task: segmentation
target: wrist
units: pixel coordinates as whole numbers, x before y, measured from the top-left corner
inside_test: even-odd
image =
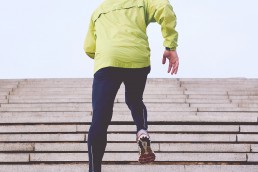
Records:
[[[175,49],[173,48],[165,47],[165,50],[170,51],[175,51]]]

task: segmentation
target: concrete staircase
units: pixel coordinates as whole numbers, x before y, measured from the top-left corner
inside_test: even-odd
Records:
[[[122,84],[115,102],[112,123],[109,128],[108,144],[104,158],[103,172],[160,172],[258,172],[258,79],[236,79],[148,79],[144,96],[144,101],[148,109],[149,130],[152,140],[152,145],[157,157],[157,162],[147,165],[141,165],[137,162],[138,150],[135,141],[135,130],[129,110],[124,101],[124,88]],[[91,93],[92,79],[27,79],[25,80],[0,80],[0,172],[87,172],[88,167],[87,144],[87,135],[92,115],[91,100]]]

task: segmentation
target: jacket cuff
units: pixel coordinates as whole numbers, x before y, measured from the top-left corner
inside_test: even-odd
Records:
[[[167,42],[169,41],[164,41],[164,42],[163,46],[170,49],[171,50],[176,50],[177,46],[178,46],[176,42],[170,43]]]

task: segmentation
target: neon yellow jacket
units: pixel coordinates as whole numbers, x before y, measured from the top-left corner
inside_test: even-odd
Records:
[[[160,24],[162,33],[164,40],[164,46],[175,50],[177,46],[178,34],[175,29],[176,25],[176,16],[168,0],[105,0],[93,13],[90,21],[88,33],[87,33],[84,45],[84,50],[88,56],[94,59],[94,73],[100,69],[109,66],[125,68],[140,68],[150,66],[150,51],[146,29],[151,22],[156,22]]]

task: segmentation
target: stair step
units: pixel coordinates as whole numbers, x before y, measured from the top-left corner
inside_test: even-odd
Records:
[[[239,107],[242,108],[258,108],[258,100],[256,101],[252,101],[254,100],[250,101],[241,101],[243,102],[239,103]]]
[[[190,122],[202,123],[206,122],[215,123],[227,122],[234,123],[257,123],[257,117],[250,116],[245,117],[239,116],[233,116],[229,118],[229,116],[223,116],[219,115],[215,116],[197,116],[199,115],[179,116],[164,115],[162,116],[152,115],[148,115],[148,121],[151,122],[160,122],[164,123],[169,122],[187,122],[192,123]],[[80,123],[91,122],[92,117],[87,115],[81,116],[73,116],[71,113],[71,116],[22,116],[14,118],[10,117],[5,117],[1,119],[0,123],[14,123],[12,124],[19,123]],[[128,115],[129,116],[119,115],[113,115],[112,122],[128,122],[132,123],[132,117]],[[85,114],[89,113],[91,112],[85,112]]]
[[[237,138],[238,142],[258,142],[258,134],[237,134]]]
[[[89,103],[54,103],[48,104],[50,103],[34,104],[23,104],[19,103],[21,104],[3,104],[2,103],[1,108],[49,108],[56,107],[61,108],[65,107],[78,108],[91,108],[93,104]],[[156,108],[154,109],[161,108],[159,109],[168,108],[188,108],[189,106],[189,104],[183,103],[185,104],[179,103],[166,103],[162,104],[154,103],[145,103],[146,106],[148,106],[148,108]],[[124,109],[129,110],[127,105],[124,103],[114,103],[114,109]]]
[[[30,95],[32,96],[26,95],[21,96],[17,95],[10,95],[9,98],[11,100],[25,100],[42,99],[88,99],[92,97],[90,93],[90,95],[63,95],[59,94],[61,95]],[[150,99],[148,98],[155,99],[167,99],[165,98],[172,99],[170,98],[177,99],[186,99],[187,96],[185,95],[175,95],[157,94],[146,94],[142,96],[144,97],[142,98],[146,99]],[[124,95],[120,94],[121,95],[117,95],[116,98],[124,99],[125,97]]]
[[[50,133],[59,132],[84,132],[89,131],[89,125],[3,125],[5,126],[0,126],[0,133],[27,133],[25,132],[32,133],[41,133],[46,132]],[[148,131],[151,132],[192,132],[205,132],[209,133],[214,132],[234,132],[238,133],[239,131],[239,125],[148,125]],[[136,126],[134,125],[110,125],[108,128],[108,132],[135,132],[136,130]],[[250,126],[241,126],[241,132],[258,132],[258,126],[254,125],[253,126],[249,125]]]
[[[189,162],[193,161],[198,162],[233,162],[231,161],[238,162],[258,162],[257,156],[258,154],[252,153],[248,153],[248,157],[251,159],[246,159],[246,153],[156,153],[156,162],[163,161],[179,162],[180,161]],[[88,157],[87,153],[29,153],[31,154],[25,153],[21,154],[13,153],[12,154],[8,153],[0,153],[0,161],[3,162],[52,162],[57,162],[55,161],[64,162],[84,162],[88,161]],[[103,156],[103,161],[124,161],[122,162],[131,161],[138,161],[138,153],[106,153],[104,157]]]
[[[12,91],[12,88],[7,88],[0,86],[0,92],[9,93],[7,92]]]
[[[228,95],[227,92],[228,91],[207,91],[209,92],[205,91],[190,91],[186,90],[188,91],[184,91],[184,94],[191,95],[219,95],[224,96]]]
[[[200,103],[205,104],[229,104],[231,103],[229,99],[211,99],[205,98],[207,99],[186,99],[186,103],[197,103],[202,104]]]
[[[129,165],[123,164],[119,165],[106,164],[102,165],[103,172],[133,172],[131,171],[138,172],[149,172],[154,171],[173,172],[171,171],[180,172],[208,172],[206,171],[213,172],[254,172],[258,171],[258,166],[256,165],[157,165],[153,164],[149,165]],[[88,164],[86,163],[68,164],[46,164],[40,163],[42,164],[20,165],[0,165],[1,169],[0,168],[0,172],[12,172],[16,171],[23,172],[36,172],[34,171],[41,172],[72,172],[70,171],[77,172],[88,172]]]
[[[219,143],[221,144],[211,143],[152,143],[151,146],[153,151],[158,152],[169,152],[173,153],[182,152],[203,152],[201,153],[210,152],[214,152],[235,153],[246,152],[246,153],[250,152],[251,148],[257,148],[257,144],[227,144]],[[0,143],[0,151],[5,152],[44,152],[75,152],[88,151],[87,143]],[[128,152],[137,152],[138,148],[136,143],[108,143],[106,149],[107,152],[127,151]],[[254,150],[253,152],[258,152]]]
[[[242,95],[244,96],[229,96],[230,99],[234,101],[235,100],[240,100],[238,101],[245,100],[258,100],[258,96],[254,96],[250,95],[251,96]]]
[[[254,152],[258,153],[258,144],[252,144],[251,147],[251,151]]]
[[[258,133],[258,125],[241,125],[240,128],[240,132],[244,133],[247,132],[247,133],[250,132],[254,132]]]
[[[87,108],[87,107],[74,106],[74,107],[61,106],[61,107],[54,106],[52,107],[0,107],[0,112],[42,112],[40,111],[47,112],[54,112],[52,111],[59,112],[81,112],[92,111],[91,107]],[[156,107],[150,106],[149,108],[148,106],[148,111],[157,112],[167,111],[168,112],[197,112],[197,108],[193,107],[175,107],[177,106],[164,108],[160,107]],[[130,110],[128,108],[124,108],[114,107],[114,111],[121,111],[121,112]],[[245,110],[248,111],[252,111],[252,109],[250,110]],[[186,104],[185,106],[187,106]],[[254,109],[253,110],[254,112]]]
[[[238,138],[238,142],[257,142],[258,140],[257,138],[252,138],[258,136],[258,134],[247,134],[243,135],[239,134],[238,135],[234,134],[157,134],[153,133],[152,135],[151,133],[152,141],[155,142],[236,142],[237,140],[236,135]],[[77,134],[1,134],[0,140],[1,142],[6,141],[10,142],[23,141],[74,141],[78,141],[82,142],[85,141],[85,136],[88,134],[81,134],[75,133]],[[122,133],[117,134],[109,133],[108,136],[108,141],[117,141],[130,142],[134,142],[136,138],[135,134],[120,134]]]
[[[85,134],[1,134],[0,141],[1,142],[7,142],[5,141],[12,142],[18,142],[18,141],[22,142],[26,142],[45,141],[49,141],[47,142],[54,141],[81,141],[79,142],[85,141]]]
[[[151,133],[151,140],[154,142],[236,142],[236,134],[157,134],[153,133],[152,135]],[[131,134],[114,134],[110,133],[109,135],[108,133],[108,141],[134,141],[135,139],[135,135]],[[239,136],[241,141],[242,140],[245,141],[249,139],[252,136],[248,136],[250,137],[243,135],[245,136]],[[252,135],[253,137],[258,135]]]
[[[245,161],[251,162],[256,161],[256,163],[258,159],[256,158],[257,154],[253,153],[247,154],[251,157],[250,161],[246,159],[246,153],[156,153],[156,162],[163,161],[180,162],[178,161],[189,162],[193,161],[198,162],[230,162],[234,161],[235,162],[247,162]],[[55,161],[64,162],[84,162],[88,161],[88,153],[40,153],[20,154],[14,154],[2,153],[0,156],[0,160],[3,160],[5,162],[28,162],[29,156],[30,154],[30,162],[52,162],[50,161],[57,162]],[[125,162],[130,161],[134,161],[134,162],[138,160],[138,153],[105,153],[105,156],[103,157],[103,161],[120,161]]]
[[[190,107],[203,108],[222,108],[220,107],[227,108],[237,108],[238,106],[238,104],[232,104],[225,102],[224,104],[220,104],[220,102],[216,103],[218,104],[213,104],[209,102],[205,103],[190,103]]]
[[[209,111],[214,112],[258,112],[258,107],[256,108],[238,108],[240,107],[236,108],[220,107],[221,108],[213,107],[202,107],[198,108],[198,111],[201,112],[205,112]]]
[[[0,161],[1,163],[8,162],[17,162],[15,163],[22,162],[29,162],[29,153],[0,153]],[[0,166],[1,168],[1,164]]]
[[[64,88],[55,89],[51,88],[53,89],[30,89],[26,90],[22,89],[16,89],[13,93],[12,91],[11,95],[34,95],[54,94],[52,95],[61,94],[65,95],[80,94],[90,94],[92,93],[92,89],[88,88],[90,89],[62,89]],[[155,88],[148,88],[146,87],[145,91],[144,89],[144,94],[183,94],[184,92],[185,91],[181,88],[172,88],[174,89],[166,88],[159,89]],[[117,94],[123,94],[125,93],[124,89],[119,89]]]
[[[1,93],[0,91],[0,96],[4,97],[5,96],[9,94],[9,92],[7,91],[2,91]]]
[[[8,101],[7,99],[0,99],[0,104],[4,104],[9,102]]]

